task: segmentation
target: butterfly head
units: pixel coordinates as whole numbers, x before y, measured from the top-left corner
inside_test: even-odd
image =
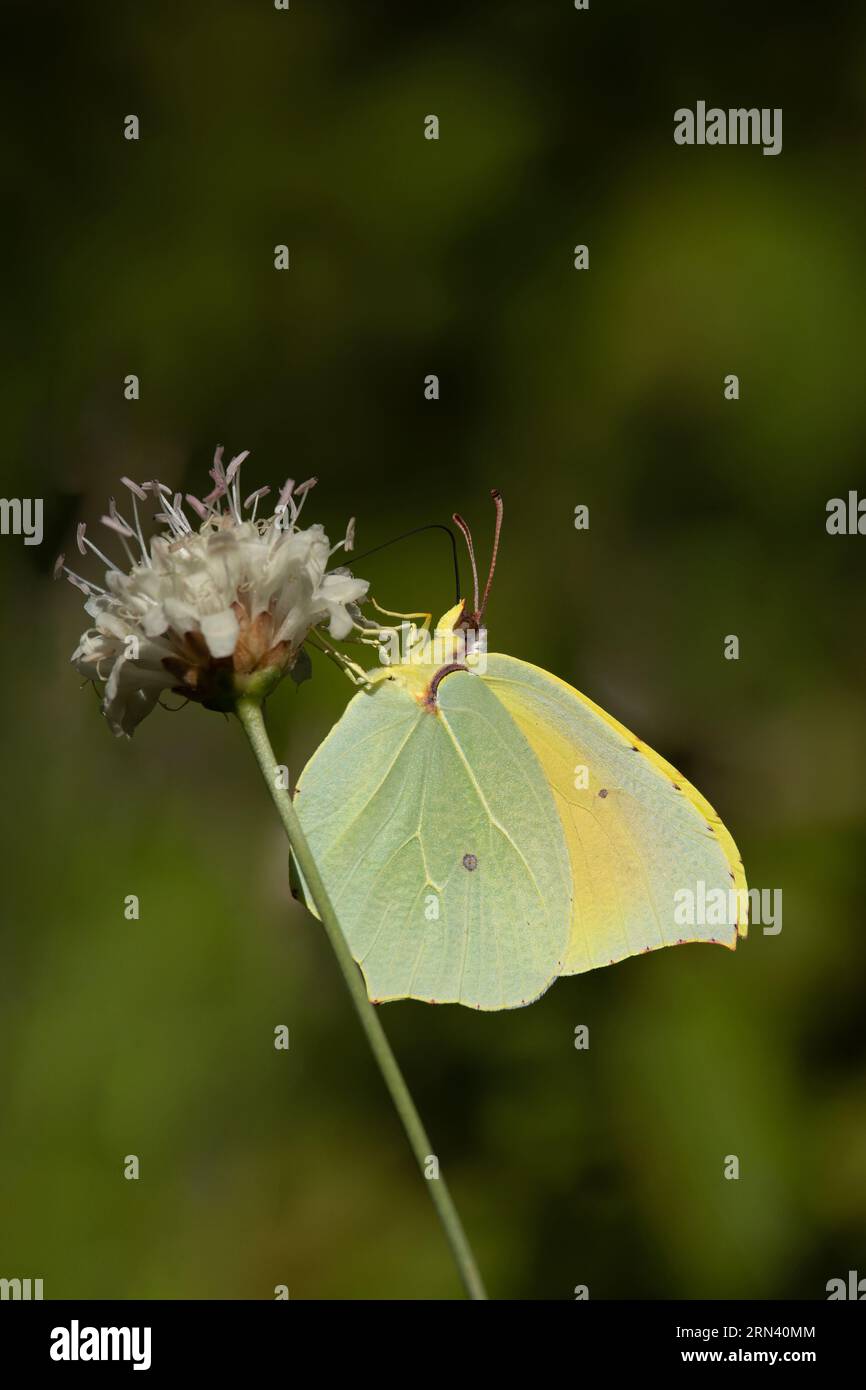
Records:
[[[473,601],[471,609],[464,598],[441,616],[432,633],[426,628],[412,628],[409,649],[400,662],[387,665],[387,679],[397,681],[424,707],[434,712],[437,707],[437,695],[442,679],[456,671],[475,671],[482,675],[486,667],[486,631],[484,617],[493,580],[501,530],[503,507],[500,493],[496,489],[491,493],[497,511],[491,561],[483,595],[479,596],[478,575],[472,538],[467,523],[456,512],[453,518],[463,534],[468,547],[473,579]]]

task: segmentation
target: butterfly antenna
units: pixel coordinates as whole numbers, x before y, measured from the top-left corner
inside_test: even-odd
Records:
[[[458,513],[454,513],[452,519],[462,532],[466,542],[469,554],[473,579],[473,590],[474,596],[473,613],[478,614],[479,593],[477,569],[472,538],[468,525]]]
[[[491,494],[496,510],[496,519],[493,546],[489,571],[478,617],[479,623],[483,618],[487,604],[493,580],[498,552],[503,515],[503,503],[501,495],[498,489],[492,489]]]

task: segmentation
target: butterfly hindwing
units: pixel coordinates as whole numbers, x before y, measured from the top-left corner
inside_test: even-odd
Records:
[[[439,684],[437,708],[427,709],[395,679],[358,694],[301,775],[295,805],[343,929],[374,1000],[411,998],[497,1009],[530,1003],[562,972],[571,932],[572,892],[570,859],[553,792],[526,738],[494,691],[475,675],[457,671]]]

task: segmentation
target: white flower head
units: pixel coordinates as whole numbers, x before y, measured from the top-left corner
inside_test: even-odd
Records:
[[[185,513],[183,498],[158,481],[141,484],[122,479],[131,495],[131,521],[119,511],[113,499],[102,523],[120,540],[129,566],[121,569],[88,538],[82,523],[76,536],[81,554],[91,551],[107,566],[104,588],[69,570],[62,555],[54,567],[86,595],[85,608],[92,621],[71,658],[77,669],[91,681],[105,683],[101,707],[115,735],[129,736],[167,689],[219,711],[233,708],[238,696],[253,689],[263,695],[293,668],[309,631],[326,623],[333,638],[345,639],[355,626],[355,606],[366,594],[369,585],[342,568],[326,570],[332,554],[342,546],[352,548],[353,522],[345,540],[332,548],[321,526],[299,527],[300,508],[317,479],[283,485],[272,516],[257,520],[259,501],[271,491],[263,486],[241,502],[240,470],[247,453],[239,454],[225,467],[218,447],[211,472],[214,487],[202,501],[188,493],[186,502],[196,524]],[[138,503],[153,502],[158,508],[154,518],[164,529],[148,541],[142,529]]]

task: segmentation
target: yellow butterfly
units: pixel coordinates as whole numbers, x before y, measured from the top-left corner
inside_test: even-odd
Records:
[[[497,516],[492,561],[481,600],[471,536],[464,520],[455,515],[469,547],[474,583],[474,608],[460,602],[442,617],[432,635],[426,624],[412,629],[409,647],[394,663],[374,672],[300,775],[295,804],[341,924],[374,1001],[408,998],[494,1010],[531,1003],[559,976],[575,974],[667,945],[703,940],[733,947],[747,929],[748,902],[743,865],[733,838],[707,800],[672,766],[600,707],[554,675],[512,656],[487,653],[483,622],[495,566],[502,519],[502,498],[494,492]]]

